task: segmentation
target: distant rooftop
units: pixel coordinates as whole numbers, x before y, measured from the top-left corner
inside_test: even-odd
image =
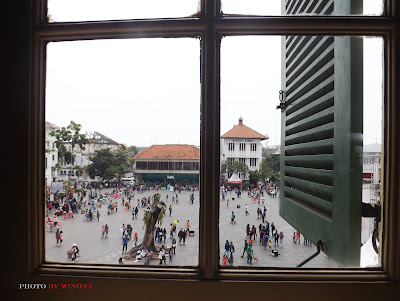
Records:
[[[48,129],[56,129],[60,127],[50,122],[46,121],[45,123],[45,127]]]
[[[108,144],[112,144],[120,146],[121,144],[104,135],[100,133],[95,131],[95,132],[87,134],[86,132],[87,137],[88,135],[89,143],[95,143]]]
[[[198,160],[200,157],[200,152],[199,148],[193,145],[171,144],[165,145],[153,145],[137,154],[133,159],[194,159]]]
[[[363,148],[363,152],[376,153],[380,153],[382,150],[382,145],[377,143],[373,143],[375,144],[364,145]]]
[[[233,128],[221,136],[221,138],[248,138],[265,140],[267,137],[263,135],[243,124],[243,119],[239,117],[239,124],[234,126]]]

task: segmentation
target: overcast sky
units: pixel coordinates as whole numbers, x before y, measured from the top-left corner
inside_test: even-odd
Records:
[[[97,131],[123,144],[142,146],[173,143],[200,144],[200,40],[191,38],[173,39],[145,39],[81,41],[48,43],[47,50],[46,120],[60,126],[66,126],[72,120],[81,124],[84,132]],[[281,88],[281,46],[280,37],[269,36],[253,37],[228,37],[223,39],[221,46],[221,135],[229,130],[242,117],[245,124],[262,134],[270,136],[269,145],[280,144],[280,112],[275,109],[278,102],[278,93]],[[80,7],[81,11],[94,6],[93,1],[71,1],[51,0],[49,4],[49,12],[55,21],[66,21],[150,17],[168,17],[185,16],[197,10],[197,1],[180,0],[158,1],[96,1],[96,7],[105,9],[92,9],[90,17],[77,13],[76,5]],[[364,39],[364,72],[364,121],[364,144],[379,142],[381,135],[382,65],[382,39]],[[227,12],[241,11],[251,13],[242,9],[243,1],[226,0]],[[280,0],[270,6],[271,15],[280,13]],[[133,16],[128,12],[127,4],[136,4],[134,11],[138,14]],[[170,11],[165,2],[177,4],[180,10]],[[119,4],[123,8],[120,15],[114,8]],[[68,9],[67,2],[73,9]],[[246,3],[260,2],[254,0]]]

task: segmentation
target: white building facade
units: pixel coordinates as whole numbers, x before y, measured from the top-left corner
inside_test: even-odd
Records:
[[[45,125],[45,178],[45,182],[47,186],[50,186],[52,181],[53,182],[57,181],[57,176],[58,176],[56,164],[58,163],[58,151],[55,145],[55,137],[50,136],[50,132],[58,128],[59,127],[49,122],[46,122]]]
[[[52,182],[68,181],[69,180],[74,181],[81,180],[90,182],[91,180],[86,172],[86,168],[91,162],[89,157],[95,155],[96,151],[108,148],[112,151],[120,148],[122,145],[100,133],[96,132],[87,134],[89,141],[85,146],[85,150],[82,150],[77,144],[72,150],[72,145],[68,143],[65,143],[66,149],[76,155],[71,164],[66,164],[63,159],[58,157],[58,150],[55,144],[56,138],[50,135],[50,132],[60,127],[46,121],[45,146],[46,150],[45,161],[45,171],[46,185],[51,185]],[[77,172],[77,167],[81,168],[84,174],[80,175]]]
[[[363,177],[364,181],[370,182],[376,184],[380,182],[381,164],[382,148],[381,144],[374,143],[376,144],[364,145],[363,148]]]
[[[239,123],[230,130],[221,136],[221,162],[228,161],[237,161],[245,163],[251,171],[259,170],[262,159],[262,152],[263,146],[262,141],[268,138],[243,124],[243,119],[239,117]],[[238,175],[242,177],[244,175]]]
[[[65,144],[68,151],[72,151],[75,156],[73,160],[72,164],[67,164],[60,158],[60,165],[59,172],[58,181],[68,181],[68,178],[73,181],[81,180],[90,182],[91,180],[88,175],[86,171],[86,167],[91,163],[90,156],[94,156],[96,152],[105,149],[109,148],[113,151],[120,148],[122,146],[119,143],[98,132],[86,134],[89,141],[85,146],[85,150],[83,150],[76,144],[73,150],[71,145],[67,143]],[[78,175],[76,169],[79,165],[84,171],[82,175]]]

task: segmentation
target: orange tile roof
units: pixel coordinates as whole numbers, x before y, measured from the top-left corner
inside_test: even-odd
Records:
[[[199,148],[193,145],[169,144],[167,145],[153,145],[150,147],[135,155],[134,159],[194,159],[198,160],[200,157],[200,152]]]
[[[239,124],[234,126],[233,128],[221,136],[221,138],[246,138],[261,139],[263,140],[268,139],[263,135],[243,124],[243,120],[241,117],[239,120]]]

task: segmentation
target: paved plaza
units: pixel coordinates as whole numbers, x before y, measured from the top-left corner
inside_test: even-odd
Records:
[[[96,218],[92,221],[83,221],[83,214],[74,214],[74,218],[64,220],[62,216],[58,218],[61,223],[60,228],[63,232],[63,246],[56,245],[55,232],[46,231],[46,260],[50,262],[67,262],[67,252],[75,242],[80,250],[80,256],[77,263],[118,264],[118,260],[121,256],[122,246],[122,235],[121,230],[122,224],[130,224],[133,229],[133,233],[137,231],[140,245],[144,232],[143,216],[144,208],[139,209],[138,218],[133,220],[130,210],[124,210],[121,204],[122,196],[112,200],[119,204],[117,212],[107,216],[107,207],[104,203],[99,209],[100,214],[100,222]],[[224,245],[226,240],[232,241],[235,247],[234,260],[233,266],[249,266],[246,261],[246,256],[241,258],[244,242],[246,238],[246,224],[255,225],[257,229],[262,220],[257,218],[257,208],[262,205],[252,201],[245,192],[239,199],[234,193],[225,196],[231,200],[228,209],[225,201],[220,200],[220,255],[222,259]],[[189,196],[191,192],[182,191],[179,195],[179,204],[172,204],[172,197],[174,193],[161,190],[161,200],[165,201],[168,193],[167,206],[172,205],[172,216],[167,209],[161,227],[168,231],[165,247],[170,247],[172,242],[169,236],[170,225],[174,220],[179,220],[175,236],[177,240],[177,233],[180,228],[186,229],[186,220],[190,220],[191,230],[195,230],[195,235],[187,237],[185,245],[177,243],[176,254],[173,260],[173,265],[180,266],[198,266],[199,234],[199,191],[194,192],[195,199],[194,204],[190,203]],[[266,220],[274,223],[278,232],[284,231],[284,248],[278,247],[280,255],[276,257],[269,256],[272,252],[260,245],[258,237],[253,244],[254,254],[260,261],[253,260],[253,267],[295,267],[306,258],[316,252],[316,246],[305,246],[301,236],[301,244],[292,243],[293,228],[279,216],[279,194],[275,199],[265,195],[265,205],[267,209]],[[317,267],[332,268],[339,266],[322,253],[303,266],[305,268],[313,268]],[[137,200],[146,197],[151,196],[156,192],[152,190],[141,193],[136,193],[131,200],[132,204],[137,205]],[[109,228],[109,234],[107,239],[101,239],[101,229],[103,224],[107,224]],[[230,224],[231,212],[234,211],[236,216],[236,224]],[[143,262],[125,261],[125,264],[143,265]],[[248,203],[249,215],[245,216],[245,207]],[[128,251],[133,245],[133,241],[128,241]],[[111,192],[111,189],[103,189],[102,193]],[[157,247],[163,244],[156,242]],[[158,264],[158,260],[151,263]],[[242,206],[239,210],[236,205]],[[236,198],[232,201],[232,197]]]

